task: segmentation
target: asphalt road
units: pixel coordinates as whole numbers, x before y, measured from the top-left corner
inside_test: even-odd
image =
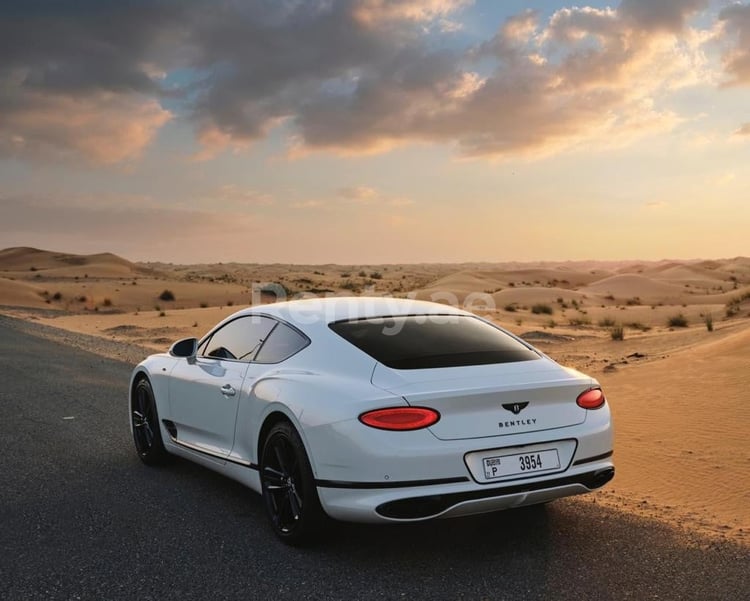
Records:
[[[0,318],[0,600],[66,599],[114,600],[215,599],[364,599],[621,600],[674,599],[739,601],[750,599],[750,552],[745,547],[688,538],[658,523],[575,500],[561,500],[542,510],[528,509],[412,526],[379,527],[336,524],[324,542],[312,548],[296,549],[278,543],[266,525],[260,498],[242,486],[180,459],[158,470],[141,465],[133,450],[127,423],[126,394],[130,365],[22,333],[14,321]]]

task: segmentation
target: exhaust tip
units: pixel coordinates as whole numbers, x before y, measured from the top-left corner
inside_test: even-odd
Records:
[[[596,471],[593,475],[590,482],[591,485],[590,488],[598,488],[603,486],[613,479],[615,474],[615,467],[608,467]]]

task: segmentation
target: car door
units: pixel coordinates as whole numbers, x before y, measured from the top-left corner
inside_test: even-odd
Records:
[[[261,316],[250,315],[240,317],[225,324],[210,334],[202,343],[195,358],[181,360],[171,373],[169,388],[170,407],[176,441],[216,456],[225,457],[229,455],[233,445],[238,405],[249,392],[243,383],[250,362],[275,324],[274,320]]]
[[[302,332],[283,322],[278,322],[275,326],[265,337],[245,375],[244,388],[246,393],[238,407],[234,447],[231,454],[233,459],[242,462],[253,462],[256,457],[255,452],[258,442],[254,437],[259,431],[258,417],[266,405],[277,400],[283,380],[277,377],[265,377],[270,373],[276,372],[283,362],[310,344],[310,340]],[[295,406],[290,405],[293,411]]]

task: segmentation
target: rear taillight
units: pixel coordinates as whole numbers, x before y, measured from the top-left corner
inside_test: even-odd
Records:
[[[440,414],[436,411],[432,409],[421,407],[393,407],[366,412],[359,416],[359,420],[364,424],[371,427],[379,429],[397,431],[403,431],[414,430],[428,427],[436,423],[440,418]]]
[[[585,409],[597,409],[603,406],[606,400],[603,391],[599,388],[592,388],[580,394],[576,400],[577,405]]]

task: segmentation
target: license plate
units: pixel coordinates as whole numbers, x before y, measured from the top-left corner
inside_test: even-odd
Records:
[[[489,480],[514,475],[520,475],[555,470],[561,468],[557,449],[548,449],[532,452],[512,454],[489,457],[483,459],[483,466],[485,478]]]

